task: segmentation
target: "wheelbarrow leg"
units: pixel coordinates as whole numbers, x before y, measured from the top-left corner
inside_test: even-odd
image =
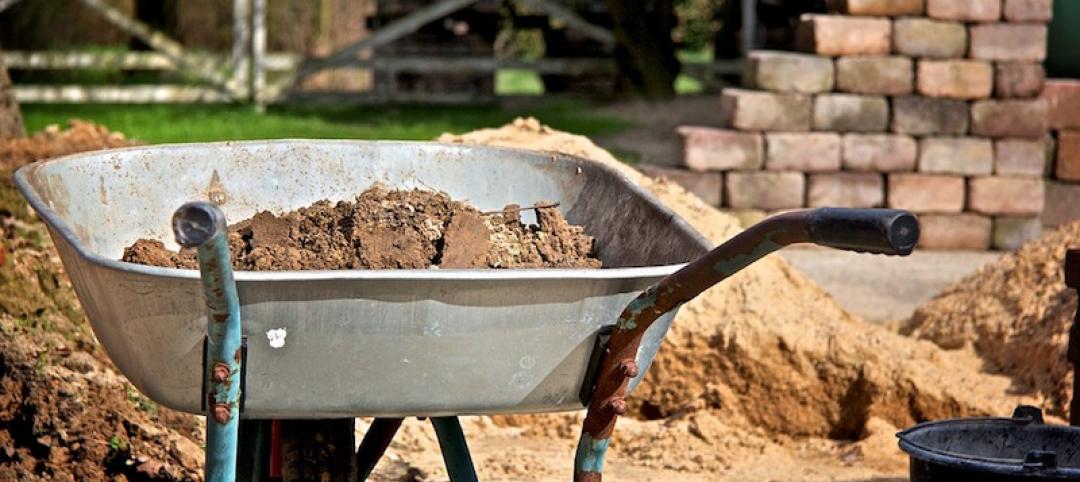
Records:
[[[357,480],[361,482],[366,481],[372,471],[385,452],[403,422],[402,418],[375,418],[365,434],[356,454]]]
[[[475,470],[463,431],[457,417],[435,417],[431,418],[440,446],[449,477],[451,482],[478,482]]]

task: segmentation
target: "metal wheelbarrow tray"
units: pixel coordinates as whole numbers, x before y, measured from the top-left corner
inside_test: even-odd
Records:
[[[197,414],[203,411],[203,345],[208,325],[198,271],[144,266],[118,261],[124,248],[140,238],[157,239],[176,249],[169,220],[176,207],[190,200],[211,200],[234,222],[266,209],[279,214],[323,200],[350,200],[375,183],[396,189],[437,189],[484,210],[500,210],[505,204],[556,201],[568,220],[596,238],[597,253],[606,269],[464,270],[373,270],[236,272],[246,346],[243,415],[250,418],[292,418],[344,416],[400,417],[557,411],[583,408],[582,391],[599,334],[638,293],[711,249],[710,244],[652,196],[610,166],[569,156],[491,147],[425,143],[291,140],[140,147],[80,154],[28,166],[16,172],[16,182],[47,226],[97,337],[120,370],[144,393],[168,407]],[[648,328],[636,356],[640,371],[629,383],[632,388],[645,373],[673,317],[672,310]],[[284,343],[275,348],[267,334],[284,329]]]

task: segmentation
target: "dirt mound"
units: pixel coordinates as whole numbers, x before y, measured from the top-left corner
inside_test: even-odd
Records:
[[[509,205],[501,212],[483,213],[463,202],[453,201],[446,193],[422,190],[397,191],[373,186],[352,202],[322,202],[277,216],[266,211],[230,227],[229,241],[233,267],[240,270],[426,269],[433,266],[451,268],[600,268],[600,261],[592,256],[593,238],[584,234],[582,227],[570,225],[553,203],[541,202],[530,208],[536,211],[537,225],[526,225],[521,222],[521,207]],[[160,266],[197,269],[198,265],[194,250],[168,251],[160,241],[142,239],[124,251],[123,261]]]
[[[947,349],[973,348],[985,362],[986,371],[1011,375],[1014,384],[1011,391],[1032,394],[1042,398],[1044,411],[1065,417],[1071,395],[1072,373],[1065,357],[1068,331],[1077,308],[1077,293],[1064,285],[1063,268],[1065,250],[1080,246],[1080,222],[1061,227],[1026,245],[1016,252],[1005,254],[1001,259],[948,288],[930,302],[917,310],[901,329],[903,333],[929,340]]]
[[[109,131],[106,127],[89,122],[74,119],[69,122],[68,129],[62,130],[58,125],[52,125],[26,138],[14,138],[0,139],[0,171],[9,171],[31,162],[73,153],[109,148],[123,147],[133,145],[122,133]]]

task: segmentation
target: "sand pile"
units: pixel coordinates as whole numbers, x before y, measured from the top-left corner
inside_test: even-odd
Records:
[[[1006,254],[997,262],[982,268],[972,275],[948,288],[929,303],[918,309],[902,328],[903,333],[932,341],[947,349],[973,348],[984,361],[987,371],[1010,375],[1013,381],[1012,392],[1032,394],[1042,398],[1044,411],[1065,418],[1071,394],[1071,369],[1065,357],[1068,332],[1077,308],[1077,293],[1064,285],[1063,266],[1066,249],[1080,247],[1080,222],[1061,227],[1015,252]]]

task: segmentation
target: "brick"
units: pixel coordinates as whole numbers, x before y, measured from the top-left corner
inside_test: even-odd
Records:
[[[968,198],[968,206],[970,210],[984,214],[1005,215],[1037,215],[1042,211],[1044,203],[1044,179],[1039,177],[990,176],[973,178],[969,181]]]
[[[1042,90],[1045,79],[1045,70],[1041,64],[1029,62],[1006,62],[996,64],[994,68],[995,73],[994,86],[995,97],[1002,98],[1022,98],[1038,96]]]
[[[1003,10],[1004,16],[1007,21],[1014,22],[1034,22],[1049,23],[1052,18],[1052,0],[1005,0]],[[1061,1],[1071,1],[1069,0],[1058,0]]]
[[[992,246],[996,249],[1009,250],[1017,250],[1029,241],[1036,239],[1042,234],[1042,223],[1039,217],[1003,217],[994,217],[993,224]]]
[[[692,193],[711,206],[718,207],[722,205],[723,175],[718,172],[696,172],[685,169],[651,165],[640,165],[636,168],[645,175],[655,178],[665,178],[677,184]]]
[[[844,170],[884,172],[911,171],[915,169],[918,149],[917,143],[912,137],[901,135],[879,134],[847,134],[843,137],[842,160],[842,166]]]
[[[971,26],[969,31],[970,45],[969,56],[976,59],[995,60],[1042,61],[1046,58],[1047,30],[1046,25],[1021,24],[987,24]]]
[[[993,137],[1044,137],[1048,130],[1047,105],[1043,99],[1032,99],[1030,100],[984,100],[973,103],[971,110],[971,134]]]
[[[830,11],[850,15],[875,16],[915,16],[922,15],[924,11],[924,0],[828,0],[827,4]]]
[[[1057,129],[1080,129],[1080,80],[1074,79],[1047,79],[1044,84],[1042,97],[1047,103],[1049,122],[1050,127]]]
[[[967,213],[962,214],[930,215],[919,215],[920,229],[920,236],[918,247],[924,249],[959,250],[987,250],[990,246],[991,242],[992,220],[988,217]]]
[[[913,63],[910,58],[899,56],[878,57],[868,56],[850,56],[837,59],[836,64],[836,86],[838,91],[865,94],[900,95],[911,94],[913,87]]]
[[[823,94],[815,97],[813,109],[813,130],[819,130],[837,132],[880,132],[886,130],[888,123],[888,103],[884,97],[843,94]]]
[[[799,172],[751,171],[731,171],[725,177],[725,190],[727,194],[728,205],[733,208],[750,208],[767,210],[796,208],[804,206],[805,182],[805,176]]]
[[[943,97],[959,99],[979,99],[991,97],[993,85],[993,68],[989,62],[966,60],[919,60],[917,70],[917,89],[919,93],[932,97]]]
[[[1048,181],[1045,186],[1045,201],[1041,219],[1044,225],[1054,227],[1080,220],[1080,184]]]
[[[806,172],[839,171],[841,164],[841,142],[839,134],[829,133],[766,133],[765,137],[766,145],[766,170],[783,171],[788,170]]]
[[[807,192],[807,206],[812,207],[839,207],[866,208],[881,207],[884,203],[884,183],[882,174],[874,173],[833,173],[831,174],[813,174],[809,176]]]
[[[1000,139],[995,141],[994,166],[994,173],[1001,175],[1045,176],[1050,159],[1047,139]]]
[[[888,19],[829,15],[805,14],[800,17],[796,38],[797,50],[828,56],[855,55],[863,54],[870,55],[887,55],[891,49],[891,23]]]
[[[1001,0],[927,0],[927,15],[932,18],[970,22],[990,22],[998,20],[1001,15]]]
[[[703,127],[681,126],[676,129],[682,140],[683,150],[683,164],[690,169],[698,171],[715,170],[758,169],[763,165],[764,155],[764,143],[761,134]]]
[[[798,53],[766,51],[754,51],[750,53],[744,79],[749,87],[779,92],[816,93],[832,91],[834,84],[834,71],[832,59],[828,58]]]
[[[967,29],[965,25],[957,22],[941,21],[923,18],[901,18],[894,21],[893,41],[894,51],[899,54],[915,57],[936,58],[961,58],[966,56],[967,48]]]
[[[1056,153],[1056,158],[1055,175],[1058,179],[1070,181],[1080,181],[1080,131],[1062,131],[1058,133],[1058,139]]]
[[[932,137],[921,139],[918,166],[919,172],[950,174],[972,175],[991,174],[995,157],[991,140],[967,137]]]
[[[934,134],[961,135],[967,133],[969,122],[969,108],[966,102],[958,100],[909,96],[892,98],[892,111],[891,130],[896,133],[916,135],[930,135]]]
[[[773,93],[729,88],[722,91],[721,98],[721,116],[725,126],[743,130],[782,131],[810,131],[813,104],[810,96],[799,94]]]
[[[887,202],[888,207],[896,209],[905,209],[918,213],[955,213],[963,210],[965,197],[965,183],[963,177],[950,175],[897,173],[888,175],[887,180],[888,185]]]

